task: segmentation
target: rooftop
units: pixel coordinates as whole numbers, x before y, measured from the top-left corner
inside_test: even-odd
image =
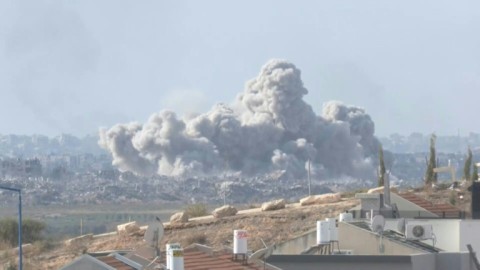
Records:
[[[449,217],[458,218],[461,213],[461,210],[457,208],[450,204],[445,203],[435,204],[432,202],[422,198],[412,193],[396,193],[401,197],[423,208],[428,211],[437,215],[441,217]]]
[[[102,257],[97,257],[95,258],[110,266],[118,270],[136,270],[135,268],[125,263],[113,256],[100,256]]]
[[[184,264],[185,270],[260,270],[264,268],[262,263],[258,264],[254,262],[251,262],[244,264],[240,261],[236,261],[232,260],[232,251],[228,249],[221,250],[217,251],[213,251],[211,248],[197,244],[194,244],[184,249]],[[266,270],[273,269],[266,264]],[[162,263],[165,264],[165,258],[163,255],[162,259]]]
[[[404,244],[424,251],[430,253],[437,253],[441,251],[443,251],[442,250],[417,240],[410,240],[406,239],[404,235],[392,230],[387,230],[383,231],[382,236],[387,238],[395,242]],[[349,222],[349,224],[353,225],[362,229],[372,232],[368,223],[364,221],[357,221],[353,222]]]

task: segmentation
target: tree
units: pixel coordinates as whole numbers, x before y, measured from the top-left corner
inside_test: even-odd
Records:
[[[464,166],[464,175],[463,175],[465,180],[471,180],[471,173],[470,169],[472,165],[472,152],[469,146],[468,150],[467,155]]]
[[[437,182],[437,178],[436,173],[435,174],[434,170],[436,167],[436,148],[435,150],[436,135],[432,133],[430,140],[430,152],[429,159],[427,163],[427,168],[425,176],[425,185],[428,186],[432,184],[433,183]]]
[[[378,181],[378,185],[379,187],[384,185],[385,175],[386,172],[384,160],[384,154],[382,145],[380,145],[379,152],[379,170]]]
[[[31,243],[43,239],[43,232],[45,228],[45,223],[38,221],[29,219],[25,219],[22,223],[22,242],[27,243]],[[18,222],[14,219],[9,218],[0,220],[0,241],[6,242],[12,246],[18,245]]]

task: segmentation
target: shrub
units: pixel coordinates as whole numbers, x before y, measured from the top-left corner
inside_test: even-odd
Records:
[[[207,240],[207,238],[205,234],[201,232],[192,232],[192,233],[187,235],[185,238],[184,242],[185,246],[187,246],[195,243],[198,244],[206,244]]]
[[[11,261],[5,265],[5,270],[16,270],[17,268],[16,264],[14,263],[16,262]]]
[[[45,229],[45,223],[38,221],[29,219],[25,219],[22,223],[22,243],[32,243],[41,240],[43,237],[43,232]],[[6,219],[0,220],[0,241],[6,242],[12,246],[18,246],[18,221],[14,219],[8,218]]]
[[[55,246],[55,244],[53,240],[51,239],[46,239],[39,241],[35,242],[35,246],[40,252],[44,252],[52,250]]]
[[[205,204],[199,203],[197,204],[192,204],[187,206],[185,210],[185,211],[188,215],[190,218],[204,216],[208,215],[207,208]]]

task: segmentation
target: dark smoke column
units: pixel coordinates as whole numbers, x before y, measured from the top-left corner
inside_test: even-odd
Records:
[[[263,174],[278,170],[286,172],[289,177],[304,177],[306,173],[306,162],[311,159],[314,175],[321,178],[330,177],[349,176],[363,179],[373,177],[374,171],[370,157],[376,153],[378,142],[374,135],[374,123],[364,109],[345,105],[340,102],[330,102],[324,105],[323,115],[315,115],[313,108],[302,99],[308,92],[301,79],[301,72],[295,65],[284,60],[273,59],[267,62],[262,68],[258,76],[246,83],[244,91],[238,95],[231,107],[222,103],[213,106],[211,110],[192,119],[184,120],[177,118],[174,112],[166,110],[153,114],[145,124],[119,124],[107,130],[100,130],[100,145],[112,153],[113,164],[123,171],[130,171],[140,175],[153,175],[217,174],[226,168],[248,175]]]

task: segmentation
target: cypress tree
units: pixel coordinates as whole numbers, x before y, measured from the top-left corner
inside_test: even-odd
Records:
[[[430,153],[425,176],[425,184],[426,186],[430,186],[431,184],[436,182],[436,172],[435,174],[434,170],[436,167],[436,148],[435,150],[436,135],[432,133],[430,140]]]
[[[382,145],[380,145],[379,152],[379,170],[378,181],[378,185],[379,187],[384,185],[385,174],[386,172],[384,161],[384,156],[383,149]]]

